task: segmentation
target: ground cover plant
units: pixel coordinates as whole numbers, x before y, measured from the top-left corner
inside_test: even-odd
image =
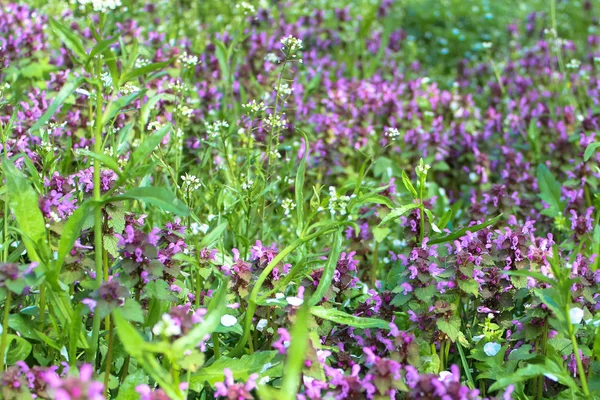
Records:
[[[77,400],[248,399],[600,399],[600,200],[598,187],[600,151],[600,4],[590,1],[379,0],[292,2],[266,0],[242,2],[172,0],[145,2],[128,0],[0,2],[0,326],[0,398]]]

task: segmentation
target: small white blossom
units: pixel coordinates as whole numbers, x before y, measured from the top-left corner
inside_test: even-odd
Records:
[[[579,324],[582,320],[584,316],[584,310],[578,307],[574,307],[569,310],[569,317],[571,324]]]
[[[178,322],[173,319],[168,313],[164,313],[160,321],[153,327],[152,332],[157,336],[161,335],[169,337],[181,334],[181,327]]]
[[[482,45],[483,48],[486,49],[491,49],[492,47],[492,43],[490,42],[483,42]]]
[[[119,90],[119,92],[124,95],[126,95],[137,92],[141,89],[140,88],[129,83],[125,83]]]
[[[261,332],[263,331],[266,326],[267,326],[268,322],[265,318],[259,320],[256,326],[256,329]]]
[[[176,107],[175,111],[178,115],[179,114],[184,117],[187,118],[191,117],[193,113],[193,109],[192,109],[185,105],[180,104]]]
[[[97,12],[101,12],[105,13],[109,11],[115,10],[116,8],[121,6],[122,4],[121,0],[78,0],[79,4],[84,7],[87,5],[92,5],[93,10]]]
[[[492,357],[496,355],[497,355],[501,348],[501,345],[497,343],[493,342],[490,342],[485,344],[483,349],[485,354],[488,356]]]
[[[575,59],[571,59],[567,65],[566,66],[567,69],[571,69],[576,70],[581,66],[581,62],[579,60]]]
[[[112,78],[110,74],[107,72],[100,74],[100,79],[104,87],[111,87],[113,84]]]
[[[347,214],[347,207],[350,200],[356,197],[356,195],[348,196],[346,195],[338,196],[335,187],[331,186],[329,188],[330,197],[328,207],[331,216],[338,214],[343,216]]]
[[[240,11],[243,15],[248,15],[255,14],[256,12],[256,8],[251,4],[247,2],[243,1],[240,3],[236,4],[235,8]]]
[[[289,297],[287,297],[286,300],[290,306],[291,305],[297,307],[303,304],[303,299],[297,297],[291,296]]]
[[[294,209],[296,205],[291,199],[287,198],[282,201],[282,207],[284,210],[284,215],[289,215],[292,209],[293,210]]]
[[[264,58],[264,60],[270,63],[275,64],[279,63],[280,61],[279,57],[274,53],[268,53]]]
[[[135,61],[135,68],[141,68],[151,64],[152,63],[148,60],[144,58],[140,58]]]
[[[194,66],[198,64],[199,64],[199,60],[197,56],[191,55],[186,52],[185,52],[178,56],[178,58],[179,62],[188,66]]]
[[[384,135],[393,140],[400,136],[400,133],[398,129],[394,128],[389,128],[385,131]]]
[[[252,100],[252,101],[246,104],[242,105],[242,108],[248,113],[252,114],[256,114],[264,112],[267,108],[267,107],[264,102],[257,103],[256,100]]]
[[[213,123],[207,123],[206,126],[207,133],[210,138],[215,138],[225,131],[229,126],[228,122],[223,120],[218,120],[220,121],[216,121]]]
[[[182,188],[185,190],[194,191],[198,190],[201,186],[201,183],[199,178],[194,175],[191,175],[187,173],[185,175],[181,176],[182,182]]]
[[[226,327],[230,327],[236,324],[237,322],[237,318],[231,315],[227,314],[226,314],[222,316],[220,321],[222,325]]]
[[[148,130],[152,131],[156,131],[160,129],[165,125],[158,121],[153,121],[148,124]]]
[[[271,114],[264,120],[264,124],[269,127],[274,128],[281,128],[285,126],[287,122],[286,121],[281,115],[277,114]]]

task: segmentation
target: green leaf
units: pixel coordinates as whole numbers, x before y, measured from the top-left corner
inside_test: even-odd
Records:
[[[470,278],[466,280],[458,280],[458,285],[461,290],[466,293],[471,294],[476,297],[480,296],[479,295],[479,284],[473,279]]]
[[[183,337],[178,339],[173,343],[172,348],[176,355],[183,356],[186,350],[189,350],[196,347],[201,342],[205,336],[214,332],[219,325],[221,317],[223,316],[226,310],[226,297],[228,282],[223,280],[218,290],[214,293],[208,308],[208,314],[205,316],[202,324],[198,324]]]
[[[133,152],[131,157],[132,161],[132,165],[136,165],[138,163],[147,161],[148,156],[158,147],[163,139],[171,129],[171,125],[167,124],[158,130],[152,135],[147,137]]]
[[[36,247],[43,244],[47,246],[45,242],[47,237],[44,218],[39,208],[38,198],[37,194],[21,171],[17,169],[13,163],[4,156],[2,159],[2,169],[3,169],[9,196],[9,206],[15,216],[17,222],[22,234],[22,238],[30,258],[33,261],[39,261],[36,250]]]
[[[80,63],[81,62],[86,59],[87,54],[83,45],[78,35],[69,28],[52,18],[49,18],[49,23],[52,29],[57,35],[62,42],[71,50]]]
[[[186,205],[173,194],[165,188],[159,187],[139,187],[131,189],[120,195],[106,199],[105,202],[112,202],[128,200],[134,200],[143,201],[148,204],[156,206],[164,210],[180,216],[186,216],[190,215],[190,212]]]
[[[80,86],[85,79],[81,77],[66,83],[57,94],[54,98],[52,103],[44,113],[37,121],[29,130],[29,132],[33,132],[39,129],[50,120],[50,119],[60,107],[64,102],[72,93],[76,89]]]
[[[73,367],[75,367],[77,362],[77,347],[79,335],[82,330],[82,326],[81,313],[84,304],[80,303],[75,307],[74,311],[69,332],[69,364]]]
[[[74,212],[68,219],[63,228],[59,243],[58,256],[56,261],[55,270],[60,271],[64,263],[65,258],[73,248],[76,241],[79,237],[87,216],[91,214],[96,204],[90,201],[84,201]]]
[[[487,227],[494,224],[500,220],[503,215],[502,213],[494,218],[483,223],[467,227],[462,228],[446,236],[433,238],[428,242],[429,245],[443,243],[447,242],[451,242],[458,239],[463,236],[468,232],[474,233]]]
[[[384,228],[376,227],[374,228],[373,229],[373,233],[375,240],[379,243],[383,242],[388,236],[390,234],[391,230],[390,228]]]
[[[97,43],[88,56],[85,62],[86,66],[93,58],[99,54],[103,54],[115,43],[119,40],[119,33],[111,38],[105,39]]]
[[[430,210],[425,208],[424,210],[429,220],[429,222],[433,231],[437,233],[441,233],[441,231],[439,227],[434,223],[434,218],[433,214]]]
[[[312,306],[310,312],[316,317],[344,325],[348,325],[354,327],[363,329],[368,328],[372,328],[389,329],[388,322],[375,318],[358,317],[333,308],[326,308],[319,306]]]
[[[9,316],[8,325],[10,328],[17,332],[22,336],[29,339],[33,339],[40,340],[35,330],[34,326],[34,322],[21,314],[10,314]]]
[[[294,400],[296,398],[301,381],[303,367],[306,357],[308,346],[308,305],[304,304],[297,312],[295,321],[290,333],[290,345],[288,349],[284,372],[282,387],[281,388],[284,400]]]
[[[402,180],[405,187],[412,195],[414,199],[418,198],[418,194],[410,179],[404,170],[403,172],[402,170]]]
[[[129,373],[123,382],[119,387],[118,395],[115,400],[140,400],[140,394],[136,390],[136,386],[143,384],[148,384],[148,377],[141,368],[132,373]]]
[[[245,355],[240,358],[221,357],[209,366],[203,367],[196,373],[191,375],[189,382],[191,391],[200,391],[205,383],[212,385],[217,382],[223,381],[225,377],[223,371],[225,368],[229,368],[232,372],[234,379],[242,381],[247,380],[250,375],[254,373],[260,373],[262,369],[269,365],[277,355],[277,351],[263,351],[257,352],[250,355]],[[275,378],[277,377],[267,373],[270,378]]]
[[[540,192],[538,195],[543,201],[549,205],[549,208],[543,211],[542,213],[550,217],[555,217],[564,212],[564,203],[561,199],[561,186],[554,177],[545,165],[540,164],[537,169],[537,173],[536,175]]]
[[[220,239],[223,237],[223,233],[228,225],[228,221],[225,221],[211,229],[209,231],[207,235],[203,237],[203,238],[198,245],[198,248],[202,248],[209,247],[213,245]]]
[[[296,174],[295,189],[296,208],[297,228],[297,233],[302,233],[305,219],[304,214],[304,185],[306,169],[306,161],[308,156],[309,150],[309,144],[307,135],[301,131],[304,138],[305,150],[304,154],[299,166]]]
[[[168,66],[172,63],[172,60],[166,60],[168,61],[154,63],[135,69],[127,74],[123,80],[123,83],[126,83],[134,79],[147,74],[155,71],[160,70]]]
[[[394,208],[389,214],[384,217],[378,226],[381,226],[402,216],[410,211],[414,209],[419,208],[419,204],[409,204],[396,208]]]
[[[343,239],[344,239],[342,229],[340,229],[336,232],[334,241],[320,280],[317,288],[309,300],[309,305],[313,306],[322,300],[322,298],[330,287],[336,270],[336,266],[341,252]]]
[[[118,163],[113,158],[106,154],[101,154],[95,153],[86,149],[80,149],[76,152],[84,156],[92,158],[100,162],[115,172],[122,178],[122,174],[119,167]]]
[[[600,147],[600,142],[593,142],[588,145],[584,153],[584,161],[586,162],[590,159],[592,155],[596,150],[596,149]]]
[[[453,342],[456,342],[461,334],[460,328],[461,324],[460,317],[454,316],[447,320],[442,318],[438,319],[436,323],[437,327],[449,337]]]
[[[104,119],[103,124],[105,124],[112,120],[122,109],[126,107],[130,104],[135,100],[141,97],[145,94],[147,90],[143,88],[143,90],[138,91],[121,97],[114,102],[110,104],[110,106],[106,113],[106,115]]]
[[[17,361],[21,361],[27,359],[32,350],[32,345],[25,339],[19,336],[11,334],[7,334],[7,343],[6,364],[9,365],[15,364]]]
[[[529,344],[525,344],[521,346],[516,350],[511,351],[509,355],[508,356],[508,360],[515,360],[519,361],[524,360],[528,360],[536,357],[537,355],[535,352],[531,353],[532,347],[533,346]]]
[[[133,299],[127,299],[123,305],[120,309],[122,315],[125,320],[143,323],[144,319],[143,311],[141,305]]]

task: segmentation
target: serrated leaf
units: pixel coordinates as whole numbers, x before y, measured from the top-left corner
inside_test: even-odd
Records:
[[[43,114],[29,130],[29,132],[33,132],[39,129],[48,122],[51,118],[64,102],[73,92],[76,89],[84,82],[84,78],[81,77],[66,83],[57,94],[54,98],[51,104],[48,108]]]
[[[311,307],[310,312],[316,317],[337,323],[363,329],[370,328],[378,328],[387,330],[389,329],[388,322],[375,318],[358,317],[333,308],[326,308],[319,306]]]
[[[600,147],[600,142],[593,142],[588,145],[584,153],[584,161],[587,162],[591,157],[596,150],[596,149]]]
[[[460,329],[461,321],[459,317],[454,316],[447,320],[443,318],[438,319],[436,322],[437,327],[443,332],[455,343],[459,337],[461,333]]]
[[[142,308],[139,303],[132,299],[127,299],[124,304],[120,308],[120,312],[124,319],[131,321],[143,323],[144,321],[144,316]]]
[[[419,204],[409,204],[396,208],[394,208],[389,214],[384,217],[378,226],[381,226],[389,222],[399,218],[414,209],[419,208]]]
[[[187,206],[171,192],[165,188],[161,187],[139,187],[131,189],[120,195],[106,199],[105,202],[112,202],[128,200],[136,200],[144,202],[151,205],[157,206],[164,211],[167,211],[180,216],[188,216],[190,212]]]
[[[536,174],[538,185],[540,192],[538,195],[543,201],[549,205],[549,209],[545,210],[548,216],[555,217],[564,212],[564,203],[561,199],[561,186],[554,177],[545,165],[540,164],[537,169],[537,174]]]
[[[262,351],[256,352],[250,355],[245,355],[240,358],[221,357],[209,366],[203,367],[196,373],[192,375],[189,382],[191,390],[198,391],[202,388],[205,382],[212,385],[217,382],[225,380],[223,370],[228,367],[232,372],[235,380],[246,381],[250,375],[254,373],[259,373],[264,369],[268,371],[271,363],[277,355],[277,351]],[[267,372],[265,372],[272,378],[278,378]]]
[[[69,28],[57,21],[53,18],[49,18],[49,24],[53,30],[64,44],[70,49],[80,62],[86,59],[87,54],[83,45],[79,37],[73,30]]]
[[[373,229],[373,235],[375,239],[378,243],[380,243],[387,238],[391,231],[391,229],[389,228],[384,228],[376,227],[374,228]]]
[[[110,236],[106,235],[108,236],[103,236],[103,246],[106,251],[112,256],[116,258],[117,257],[119,256],[118,245],[118,238],[114,236]]]

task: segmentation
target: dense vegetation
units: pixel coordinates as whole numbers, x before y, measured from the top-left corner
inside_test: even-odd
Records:
[[[132,0],[33,0],[20,3],[0,2],[0,131],[1,135],[0,238],[0,398],[8,400],[43,399],[71,400],[258,399],[600,399],[600,148],[600,5],[592,1],[378,0],[289,2],[266,0],[244,2],[173,0],[146,3]]]

